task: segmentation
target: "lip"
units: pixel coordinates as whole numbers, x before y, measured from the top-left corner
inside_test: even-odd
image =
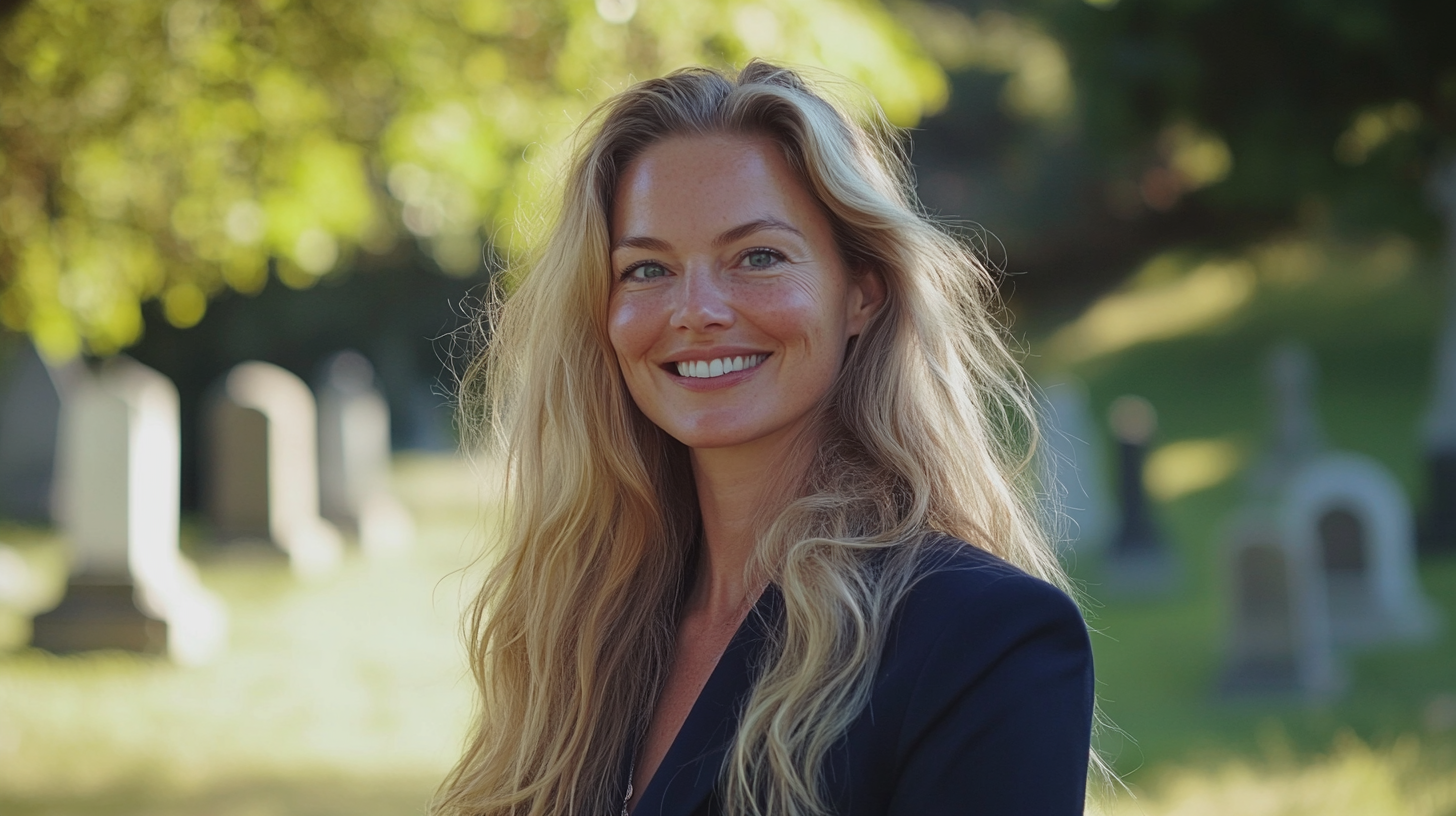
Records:
[[[751,378],[763,368],[772,357],[772,352],[742,347],[716,347],[711,349],[696,349],[677,353],[669,356],[659,367],[670,380],[687,390],[701,392],[718,390],[734,386]],[[763,354],[766,358],[755,367],[708,378],[685,377],[676,373],[675,366],[677,362],[710,360],[725,357],[747,356],[752,354]]]

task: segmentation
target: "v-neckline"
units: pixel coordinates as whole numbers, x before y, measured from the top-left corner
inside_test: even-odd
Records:
[[[754,679],[758,655],[765,639],[777,622],[782,605],[778,589],[770,583],[765,589],[738,627],[716,663],[630,816],[684,816],[693,812],[711,792],[719,777],[723,760],[737,728],[741,704]],[[627,763],[629,785],[635,763]]]

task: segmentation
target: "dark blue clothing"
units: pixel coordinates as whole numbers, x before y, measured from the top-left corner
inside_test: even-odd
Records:
[[[962,544],[952,547],[937,545],[926,575],[910,591],[892,619],[870,702],[826,760],[825,782],[834,813],[849,816],[947,816],[954,814],[1058,816],[1083,813],[1093,700],[1092,658],[1086,628],[1075,604],[1063,592],[978,549]],[[731,640],[632,816],[709,816],[720,812],[715,789],[765,635],[781,621],[782,598],[771,586]]]

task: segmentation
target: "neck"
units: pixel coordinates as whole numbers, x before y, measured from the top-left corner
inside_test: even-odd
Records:
[[[703,538],[695,585],[688,601],[689,610],[722,620],[739,618],[762,590],[763,583],[746,572],[755,553],[762,520],[770,517],[787,499],[786,485],[795,484],[808,465],[808,446],[791,443],[692,450],[692,462],[703,527]]]

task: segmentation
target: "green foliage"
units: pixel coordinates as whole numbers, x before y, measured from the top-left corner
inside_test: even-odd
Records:
[[[1209,209],[1279,224],[1297,216],[1301,208],[1327,211],[1343,229],[1394,230],[1422,236],[1434,227],[1424,204],[1423,183],[1432,166],[1456,141],[1456,5],[1428,0],[1223,0],[1086,0],[1028,0],[1014,5],[1064,46],[1075,82],[1084,133],[1104,161],[1104,171],[1125,205],[1168,211],[1192,193]]]
[[[285,284],[303,288],[344,264],[355,250],[383,251],[407,233],[421,239],[445,271],[467,274],[479,266],[483,234],[510,248],[519,215],[535,213],[554,162],[551,150],[595,102],[630,81],[692,63],[739,64],[755,56],[826,68],[868,86],[892,120],[907,126],[944,103],[945,77],[887,11],[868,0],[785,0],[761,6],[723,0],[553,0],[319,0],[307,4],[280,0],[31,0],[3,22],[0,67],[0,326],[29,333],[49,357],[113,353],[135,341],[142,331],[141,302],[158,297],[171,324],[190,327],[203,317],[208,298],[226,289],[252,293],[266,284],[270,261]]]

